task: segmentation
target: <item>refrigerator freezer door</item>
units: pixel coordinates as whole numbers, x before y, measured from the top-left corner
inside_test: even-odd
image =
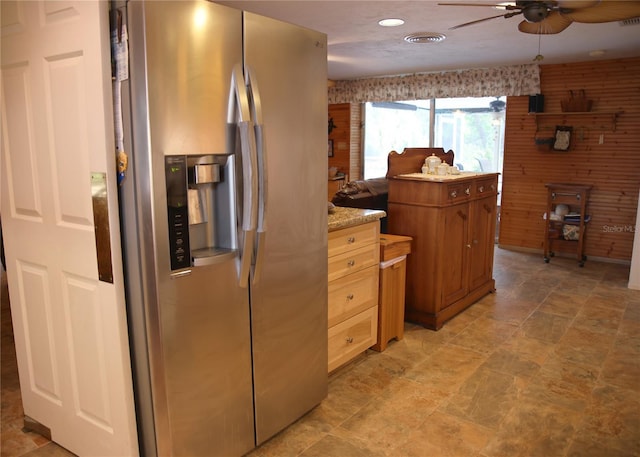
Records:
[[[251,286],[255,410],[257,444],[263,442],[321,402],[327,393],[327,224],[326,198],[327,142],[326,35],[245,12],[245,74],[251,69],[259,86],[263,125],[260,137],[267,152],[268,191],[266,197],[264,232],[257,250],[263,257],[260,276]]]
[[[193,268],[191,274],[171,280],[161,288],[162,300],[161,314],[163,357],[166,369],[166,388],[173,450],[165,455],[190,456],[242,455],[254,447],[254,423],[252,393],[249,308],[247,290],[237,287],[237,271],[233,261],[216,265]]]
[[[237,254],[215,265],[187,267],[172,273],[170,268],[167,200],[164,170],[165,157],[226,153],[227,112],[231,70],[242,58],[242,12],[209,2],[133,2],[128,3],[131,70],[133,144],[132,168],[135,179],[135,222],[125,228],[136,232],[126,239],[137,239],[140,261],[129,265],[129,286],[130,308],[144,308],[142,323],[138,321],[132,333],[146,333],[146,347],[138,346],[133,359],[143,367],[147,354],[148,385],[135,384],[138,395],[152,396],[152,407],[140,408],[141,434],[155,436],[157,455],[211,456],[216,455],[243,455],[255,446],[254,429],[249,300],[247,290],[238,286],[239,259]],[[221,183],[198,185],[215,186],[219,196]],[[229,173],[222,172],[221,180],[229,180]],[[146,402],[138,396],[138,405]],[[145,384],[143,375],[136,379]],[[135,367],[139,374],[145,368]]]
[[[146,36],[148,65],[149,115],[153,148],[164,155],[197,154],[218,154],[226,152],[226,128],[231,69],[241,60],[241,13],[233,9],[203,1],[178,1],[174,2],[152,2],[144,7],[147,20]]]

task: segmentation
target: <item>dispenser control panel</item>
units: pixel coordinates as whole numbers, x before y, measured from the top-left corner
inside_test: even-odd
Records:
[[[189,239],[188,191],[187,180],[187,164],[185,156],[165,156],[165,168],[167,201],[170,256],[171,271],[191,267],[191,262]]]

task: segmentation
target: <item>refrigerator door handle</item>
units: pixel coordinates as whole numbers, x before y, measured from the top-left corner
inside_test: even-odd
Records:
[[[244,288],[248,287],[248,282],[254,246],[257,214],[257,203],[255,198],[258,192],[256,144],[255,135],[250,115],[249,102],[241,67],[238,63],[234,68],[231,79],[231,84],[228,107],[227,122],[231,124],[237,123],[241,146],[243,182],[243,203],[242,230],[244,234],[243,246],[241,256],[239,276],[239,285]]]
[[[255,74],[251,67],[247,67],[246,76],[245,80],[248,92],[251,112],[254,122],[257,155],[258,175],[258,199],[257,232],[255,265],[253,279],[253,284],[258,283],[261,275],[264,253],[265,236],[267,229],[267,220],[266,216],[268,188],[267,157],[267,151],[264,139],[264,129],[262,111],[262,105],[259,88]]]

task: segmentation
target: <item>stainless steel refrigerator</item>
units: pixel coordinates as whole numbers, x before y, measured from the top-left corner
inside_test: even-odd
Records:
[[[327,394],[327,233],[326,186],[327,154],[326,35],[203,0],[195,1],[128,2],[122,11],[129,39],[129,78],[122,83],[125,149],[130,163],[121,185],[121,213],[130,337],[134,364],[136,404],[142,451],[145,455],[180,456],[239,456],[259,445],[319,404]]]

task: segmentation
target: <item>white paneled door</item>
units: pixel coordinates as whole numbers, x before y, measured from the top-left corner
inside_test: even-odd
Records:
[[[11,306],[20,380],[25,414],[51,429],[52,440],[80,456],[126,456],[138,454],[128,343],[119,232],[111,100],[110,55],[107,1],[1,1],[1,74],[2,104],[1,209]],[[92,177],[102,177],[107,190],[92,200]],[[102,260],[99,276],[98,257]]]

